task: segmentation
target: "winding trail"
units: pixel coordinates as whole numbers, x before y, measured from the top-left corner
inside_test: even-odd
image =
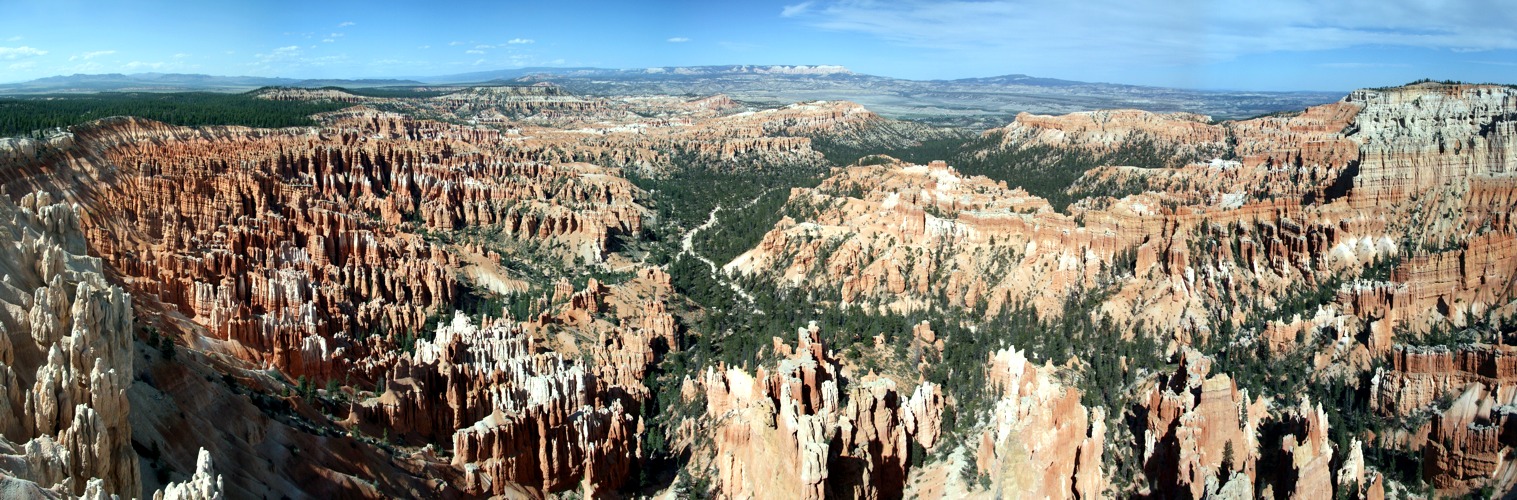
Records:
[[[737,294],[744,299],[751,305],[755,304],[754,298],[750,294],[728,278],[713,261],[695,251],[693,244],[693,238],[701,231],[708,229],[719,221],[718,212],[723,209],[721,205],[717,205],[712,209],[704,223],[689,230],[684,234],[681,240],[681,253],[691,255],[707,265],[713,278],[724,283]],[[750,207],[773,189],[767,190],[740,206],[739,210]],[[762,315],[762,311],[755,311]]]

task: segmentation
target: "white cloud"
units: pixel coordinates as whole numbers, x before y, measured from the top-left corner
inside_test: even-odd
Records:
[[[456,41],[453,41],[449,42],[450,47],[451,46],[457,46],[466,44],[468,42]]]
[[[116,50],[103,50],[101,51],[96,51],[88,52],[72,56],[69,57],[69,61],[80,60],[88,60],[104,56],[115,54]]]
[[[14,42],[19,41],[23,39],[23,37],[19,35],[15,35],[10,37],[5,40],[9,42]]]
[[[356,25],[357,23],[350,21],[345,21],[343,22],[342,22],[337,25],[339,28],[344,27],[348,27]]]
[[[780,15],[783,17],[792,17],[803,13],[810,9],[814,2],[810,1],[806,1],[799,4],[791,5],[787,5],[783,7]]]
[[[36,66],[36,61],[21,61],[23,62],[12,63],[6,68],[13,70],[23,70],[32,68]]]
[[[327,38],[320,40],[324,43],[331,43],[335,42],[335,40],[331,38]]]
[[[511,44],[531,44],[536,42],[532,39],[522,38],[513,38],[506,43]]]
[[[191,54],[185,53],[177,53],[172,56],[175,59],[182,59],[187,58],[191,56]]]
[[[497,47],[491,45],[483,44],[479,44],[474,47],[474,49],[481,50],[493,49]]]
[[[32,57],[46,55],[48,51],[26,46],[18,47],[0,47],[0,59],[13,60],[25,57]]]
[[[1349,0],[1323,3],[1316,0],[1279,0],[1271,2],[1224,0],[1203,3],[1166,0],[1088,0],[1084,2],[1026,2],[1014,0],[841,0],[826,4],[804,3],[786,7],[781,14],[791,16],[806,12],[804,23],[824,30],[863,33],[895,44],[956,53],[968,61],[1020,65],[1030,69],[1111,64],[1128,66],[1179,65],[1220,62],[1251,54],[1342,49],[1369,46],[1415,47],[1442,50],[1517,49],[1517,8],[1456,8],[1420,0]]]
[[[691,39],[686,37],[673,37],[668,39],[665,41],[672,43],[683,43],[691,41]]]
[[[485,59],[481,58],[482,59],[478,59],[471,64],[474,66],[478,66],[485,63]]]
[[[262,64],[281,63],[286,63],[293,60],[298,59],[301,54],[300,47],[293,45],[275,48],[268,53],[259,53],[254,56],[257,61]]]
[[[430,49],[431,47],[431,45],[422,45],[417,48],[421,49]]]
[[[466,50],[465,52],[466,54],[481,55],[485,54],[485,51],[481,50],[478,50],[472,49],[470,50]]]

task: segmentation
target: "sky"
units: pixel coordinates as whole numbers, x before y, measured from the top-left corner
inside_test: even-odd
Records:
[[[879,0],[531,1],[161,0],[0,0],[0,83],[79,73],[190,73],[307,78],[421,77],[524,67],[582,67],[627,68],[737,64],[831,64],[867,74],[923,80],[1020,74],[1074,80],[1207,89],[1336,91],[1404,83],[1421,78],[1517,84],[1517,0],[1279,0],[1257,1],[1205,0]]]

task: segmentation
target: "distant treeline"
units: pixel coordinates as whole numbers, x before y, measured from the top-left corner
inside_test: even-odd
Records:
[[[1468,82],[1449,79],[1437,80],[1429,78],[1423,78],[1401,85],[1395,86],[1372,87],[1367,90],[1386,91],[1403,87],[1408,87],[1421,84],[1430,83],[1435,83],[1445,85],[1484,85],[1499,86],[1511,88],[1517,88],[1517,84],[1513,84],[1489,82]]]
[[[310,115],[342,109],[348,104],[326,102],[274,101],[256,98],[249,93],[235,94],[203,92],[179,93],[109,93],[0,98],[0,136],[12,136],[55,127],[65,127],[111,116],[134,116],[182,126],[233,125],[268,128],[317,125]]]

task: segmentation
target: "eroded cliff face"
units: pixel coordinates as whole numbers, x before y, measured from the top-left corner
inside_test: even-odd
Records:
[[[1215,154],[1216,159],[1181,165],[1108,166],[1090,170],[1068,191],[1084,199],[1057,213],[1041,199],[983,177],[965,176],[943,162],[924,166],[900,163],[842,168],[816,188],[792,191],[785,218],[753,249],[725,266],[730,273],[760,277],[788,287],[809,286],[841,304],[909,313],[942,303],[992,319],[1008,308],[1032,307],[1043,320],[1061,315],[1068,300],[1096,291],[1103,299],[1091,313],[1130,331],[1139,325],[1177,354],[1186,346],[1304,360],[1320,380],[1367,379],[1377,361],[1391,365],[1369,386],[1351,381],[1385,416],[1442,415],[1420,430],[1381,441],[1366,433],[1354,444],[1325,442],[1332,400],[1271,413],[1240,391],[1230,374],[1200,372],[1161,383],[1141,406],[1147,414],[1146,474],[1171,494],[1301,494],[1347,488],[1368,496],[1383,491],[1383,477],[1364,473],[1362,446],[1402,443],[1430,460],[1423,473],[1441,491],[1465,492],[1485,486],[1509,489],[1511,476],[1489,458],[1501,454],[1498,412],[1486,410],[1515,402],[1500,371],[1503,347],[1486,345],[1437,354],[1399,346],[1452,330],[1477,332],[1484,343],[1510,341],[1501,325],[1513,313],[1513,234],[1506,220],[1512,204],[1512,113],[1517,112],[1517,90],[1499,86],[1422,84],[1398,89],[1357,91],[1342,101],[1298,113],[1216,124],[1194,116],[1120,112],[1085,113],[1061,117],[1019,116],[1016,123],[994,131],[1004,148],[1052,145],[1101,151],[1142,140],[1189,154]],[[1464,401],[1470,411],[1435,407],[1439,398]],[[1290,441],[1261,451],[1260,436]],[[1233,442],[1234,460],[1222,466],[1222,447]],[[1186,370],[1196,371],[1191,355],[1184,355]]]
[[[1374,472],[1365,472],[1362,447],[1357,439],[1345,448],[1336,446],[1330,439],[1330,426],[1323,403],[1304,398],[1296,405],[1282,405],[1263,397],[1250,398],[1226,373],[1209,374],[1214,361],[1189,347],[1181,353],[1176,373],[1162,374],[1148,390],[1148,395],[1135,406],[1140,415],[1146,414],[1138,439],[1144,473],[1155,494],[1172,497],[1284,498],[1305,498],[1340,492],[1354,499],[1383,494],[1384,480]]]
[[[1032,145],[1044,145],[1049,146],[1072,145],[1093,150],[1108,150],[1136,142],[1148,142],[1159,147],[1177,149],[1185,155],[1212,154],[1226,149],[1226,132],[1223,127],[1211,124],[1210,117],[1189,113],[1173,113],[1163,114],[1127,109],[1081,112],[1058,116],[1036,115],[1028,113],[1019,113],[1013,122],[1004,127],[991,130],[985,133],[998,139],[997,148],[1025,148]]]
[[[986,369],[987,382],[996,398],[985,430],[980,433],[975,460],[976,469],[990,478],[989,493],[996,497],[1023,495],[1041,498],[1101,498],[1108,495],[1109,482],[1103,469],[1106,434],[1104,410],[1082,406],[1080,391],[1057,382],[1052,366],[1037,366],[1015,349],[996,351],[988,361]]]
[[[1405,304],[1362,319],[1423,330],[1431,320],[1485,315],[1510,301],[1512,237],[1505,224],[1511,128],[1512,88],[1425,85],[1395,90],[1357,92],[1339,103],[1312,108],[1301,114],[1211,125],[1192,117],[1105,111],[1064,117],[1022,117],[1007,130],[1018,131],[1020,144],[1052,142],[1075,147],[1105,148],[1133,137],[1162,137],[1171,143],[1210,148],[1227,136],[1238,144],[1223,158],[1174,168],[1105,167],[1092,170],[1070,190],[1092,195],[1063,214],[1046,209],[1041,200],[983,178],[964,176],[945,164],[849,167],[814,188],[793,193],[792,218],[780,224],[759,246],[726,266],[732,272],[775,275],[782,281],[816,280],[846,303],[872,301],[898,309],[920,308],[933,297],[946,296],[949,304],[996,314],[1003,304],[1029,302],[1047,315],[1071,292],[1108,286],[1118,289],[1110,310],[1122,318],[1202,336],[1218,322],[1212,303],[1232,304],[1220,316],[1237,323],[1253,303],[1268,307],[1292,287],[1313,286],[1387,262],[1401,262],[1389,279],[1391,300]],[[1119,199],[1097,196],[1112,185],[1139,186],[1139,192]],[[1134,279],[1115,279],[1111,268]],[[1371,293],[1372,283],[1351,293]],[[1390,344],[1381,343],[1373,350],[1383,354]]]
[[[710,440],[707,446],[697,448],[697,462],[712,469],[714,491],[723,498],[900,498],[911,466],[911,453],[926,453],[934,448],[941,431],[941,414],[944,403],[940,388],[925,382],[908,395],[897,389],[896,381],[870,374],[854,379],[844,375],[832,353],[823,345],[817,325],[799,329],[795,346],[775,337],[772,351],[778,363],[759,367],[755,375],[739,368],[710,369],[685,383],[684,396],[688,400],[705,399],[704,417],[688,423],[687,431]]]
[[[5,491],[24,496],[137,496],[141,488],[136,453],[132,448],[131,404],[126,395],[133,378],[133,316],[129,294],[107,281],[101,259],[87,256],[78,207],[56,202],[45,193],[25,196],[17,203],[0,198],[0,245],[6,258],[0,260],[0,476],[8,476]]]
[[[669,276],[656,267],[620,261],[631,282],[574,289],[566,279],[536,299],[538,274],[572,276],[577,265],[601,266],[616,237],[639,238],[647,212],[621,166],[658,176],[699,161],[716,169],[822,164],[810,138],[818,136],[856,145],[906,137],[916,130],[847,102],[819,102],[748,112],[726,97],[582,98],[548,87],[477,88],[422,100],[362,97],[337,90],[270,89],[260,95],[271,100],[335,100],[360,106],[320,116],[320,127],[274,130],[221,127],[185,128],[131,118],[112,118],[72,128],[45,141],[7,140],[0,164],[0,189],[12,200],[59,200],[73,205],[71,222],[49,222],[83,233],[69,238],[68,252],[97,255],[94,271],[117,280],[108,321],[124,320],[99,337],[144,338],[152,344],[129,355],[115,378],[94,374],[99,396],[70,393],[97,368],[71,354],[67,320],[107,321],[67,313],[76,293],[90,298],[107,291],[73,289],[76,278],[25,275],[23,309],[48,311],[65,327],[22,316],[19,325],[51,332],[24,354],[20,383],[57,400],[28,401],[20,384],[6,407],[27,418],[6,431],[16,444],[47,433],[70,451],[87,445],[72,427],[96,421],[94,399],[125,391],[135,399],[152,401],[153,411],[109,414],[95,427],[112,427],[95,447],[126,453],[106,461],[135,472],[96,471],[65,456],[15,474],[56,490],[79,494],[87,478],[99,476],[108,490],[138,494],[134,440],[154,472],[149,491],[193,471],[192,487],[164,490],[171,495],[228,491],[234,497],[326,492],[345,496],[547,494],[577,489],[596,496],[618,490],[642,465],[640,442],[650,390],[642,384],[662,354],[680,348]],[[499,303],[470,321],[448,312],[500,294],[526,296],[525,318],[509,321]],[[203,461],[177,427],[203,424],[219,415],[229,419]],[[263,459],[268,467],[235,468],[213,489],[198,463],[233,456]],[[895,438],[897,425],[928,426],[933,418],[861,428],[850,444]],[[448,125],[366,106],[453,117],[488,126]],[[149,318],[134,332],[125,288]],[[392,446],[427,449],[382,465]],[[351,450],[321,444],[335,428]],[[362,471],[405,478],[377,483],[362,479]],[[917,404],[941,404],[941,395],[928,391]],[[904,468],[899,455],[890,459],[898,482]],[[177,363],[168,345],[189,348]],[[144,365],[132,384],[132,356]],[[874,404],[893,412],[894,395]],[[48,349],[63,353],[49,363]]]
[[[481,329],[461,314],[437,331],[436,340],[418,343],[415,354],[406,353],[385,378],[386,391],[379,397],[359,403],[367,419],[398,434],[452,440],[453,465],[464,471],[462,490],[479,496],[511,493],[516,484],[537,495],[574,488],[584,482],[587,494],[604,494],[619,487],[637,458],[640,420],[635,411],[640,400],[630,398],[628,408],[612,394],[620,389],[587,372],[588,368],[556,353],[538,353],[530,336],[517,325],[504,323]]]
[[[47,163],[11,170],[6,190],[56,193],[80,205],[89,248],[125,277],[128,286],[206,327],[210,343],[245,360],[277,367],[289,375],[328,379],[348,369],[353,360],[396,340],[398,333],[419,330],[430,311],[457,303],[465,291],[458,274],[468,263],[491,260],[474,247],[448,245],[416,234],[472,227],[520,241],[539,242],[566,258],[600,261],[609,235],[639,231],[642,209],[633,201],[631,184],[601,168],[583,164],[551,165],[509,163],[481,156],[499,134],[415,123],[395,115],[371,114],[319,130],[184,129],[131,119],[115,119],[79,129],[70,146],[51,150]]]
[[[1088,170],[1066,193],[1080,199],[1063,211],[1009,182],[964,174],[943,161],[918,166],[883,158],[835,170],[817,187],[792,190],[782,219],[754,248],[720,267],[744,285],[805,289],[812,308],[910,316],[904,330],[855,332],[873,357],[890,356],[887,334],[908,344],[878,370],[829,350],[816,323],[759,348],[748,366],[715,362],[710,343],[751,331],[699,331],[713,312],[691,307],[667,269],[615,248],[640,241],[654,217],[627,172],[653,177],[695,165],[716,171],[823,166],[819,146],[857,148],[937,138],[941,132],[885,119],[853,103],[820,101],[755,111],[723,97],[581,97],[550,87],[473,88],[424,99],[369,98],[334,90],[268,90],[267,99],[332,100],[357,104],[305,129],[186,128],[127,118],[106,119],[43,139],[0,142],[0,374],[0,489],[33,496],[253,497],[304,494],[350,497],[611,495],[654,492],[648,442],[668,431],[670,459],[685,471],[666,494],[702,486],[725,498],[964,496],[1103,497],[1128,494],[1203,497],[1378,497],[1398,491],[1375,451],[1391,446],[1423,458],[1416,476],[1451,494],[1514,486],[1510,324],[1517,240],[1509,223],[1517,172],[1512,171],[1517,91],[1503,86],[1433,85],[1356,92],[1342,101],[1295,113],[1220,124],[1196,115],[1107,110],[1056,117],[1026,115],[986,135],[986,150],[1056,146],[1100,153],[1140,143],[1176,155],[1160,165],[1109,165]],[[981,325],[1020,329],[1065,319],[1071,307],[1123,347],[1150,340],[1154,352],[1037,351],[1062,331],[1049,328],[1021,350],[994,336],[966,363],[956,345]],[[1257,394],[1262,379],[1248,357],[1346,390],[1285,400]],[[690,373],[664,374],[668,357],[694,339],[706,342]],[[1342,397],[1399,426],[1370,428],[1337,415]],[[1479,340],[1458,348],[1416,347],[1452,333]],[[1113,387],[1091,387],[1096,369],[1132,373]],[[942,373],[985,383],[983,389],[941,383]],[[448,125],[374,107],[453,118]],[[674,379],[677,396],[657,393],[660,377]]]

